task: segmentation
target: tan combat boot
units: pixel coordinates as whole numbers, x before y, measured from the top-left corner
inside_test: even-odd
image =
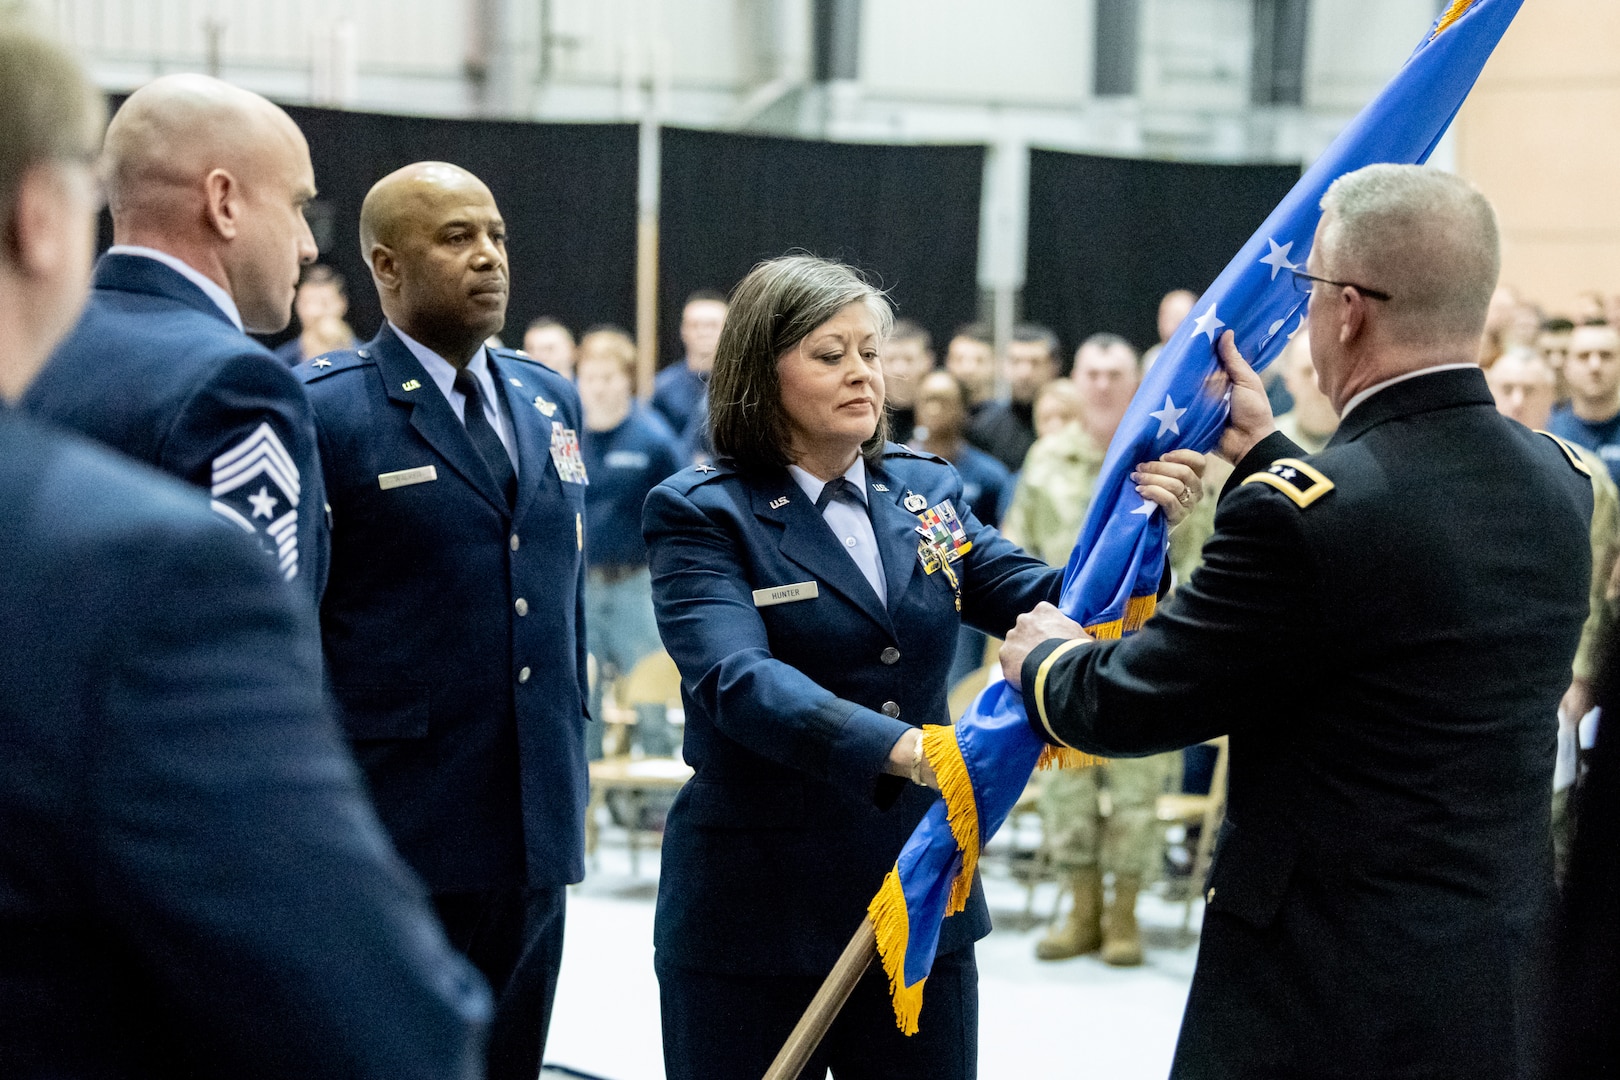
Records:
[[[1101,957],[1105,963],[1114,966],[1135,966],[1143,963],[1143,952],[1135,910],[1140,881],[1138,876],[1115,873],[1113,898],[1107,909],[1101,947]]]
[[[1068,920],[1037,943],[1036,955],[1039,960],[1060,960],[1095,952],[1102,943],[1101,921],[1102,905],[1102,884],[1100,872],[1095,866],[1076,870],[1072,876],[1074,900]]]

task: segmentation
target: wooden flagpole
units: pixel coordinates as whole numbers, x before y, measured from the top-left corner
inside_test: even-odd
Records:
[[[786,1041],[765,1075],[764,1080],[796,1080],[828,1031],[856,985],[877,955],[876,931],[868,916],[863,921]]]

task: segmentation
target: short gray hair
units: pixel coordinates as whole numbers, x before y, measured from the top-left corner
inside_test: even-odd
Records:
[[[711,436],[716,453],[731,458],[740,469],[755,469],[787,465],[789,434],[782,407],[778,358],[851,303],[865,302],[874,317],[880,341],[886,340],[893,329],[893,314],[886,296],[853,267],[809,255],[789,255],[757,264],[735,289],[717,347],[709,388]],[[887,416],[881,416],[874,435],[861,448],[869,461],[880,455],[887,436]]]
[[[0,132],[0,221],[9,221],[21,180],[30,169],[45,163],[78,159],[88,161],[97,153],[106,104],[73,56],[61,46],[39,34],[15,16],[0,17]]]
[[[1500,239],[1495,214],[1488,200],[1464,179],[1430,166],[1378,164],[1342,176],[1330,186],[1320,202],[1326,224],[1321,238],[1323,275],[1390,293],[1387,308],[1392,331],[1403,342],[1417,346],[1480,338],[1500,268]]]

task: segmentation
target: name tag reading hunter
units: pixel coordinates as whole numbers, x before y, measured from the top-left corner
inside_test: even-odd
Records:
[[[813,581],[790,584],[754,590],[752,596],[756,607],[764,607],[816,598],[819,594],[818,583]]]

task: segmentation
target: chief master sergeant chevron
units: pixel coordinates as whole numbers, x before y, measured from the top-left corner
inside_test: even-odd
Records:
[[[579,452],[580,404],[571,382],[518,352],[484,346],[504,322],[509,287],[504,225],[488,187],[457,166],[426,161],[400,169],[376,183],[362,205],[361,240],[387,321],[375,338],[359,349],[320,356],[297,368],[314,406],[333,519],[332,573],[321,607],[322,640],[333,688],[381,818],[404,857],[426,881],[450,938],[486,975],[497,998],[488,1056],[492,1080],[533,1080],[538,1074],[561,957],[565,885],[583,879],[586,659],[582,590],[585,469]]]
[[[1532,1074],[1536,963],[1553,890],[1549,800],[1559,702],[1587,612],[1592,483],[1568,447],[1499,416],[1475,358],[1499,264],[1496,219],[1484,197],[1455,175],[1413,166],[1376,165],[1345,175],[1329,189],[1303,279],[1313,284],[1307,318],[1318,379],[1342,420],[1324,451],[1308,458],[1274,428],[1261,384],[1226,335],[1221,354],[1234,391],[1221,453],[1234,463],[1199,570],[1137,635],[1096,644],[1050,606],[1022,616],[1000,656],[1009,679],[1020,679],[1032,726],[1044,739],[1107,755],[1143,755],[1230,734],[1229,810],[1211,875],[1201,947],[1171,1075],[1179,1080],[1294,1076],[1506,1080]]]
[[[173,75],[156,80],[132,94],[107,128],[103,167],[116,244],[96,266],[92,297],[77,327],[58,349],[21,404],[37,417],[93,438],[211,492],[214,510],[259,540],[285,580],[294,581],[314,604],[325,578],[324,504],[311,411],[297,381],[274,356],[242,331],[273,332],[287,326],[301,265],[318,254],[302,211],[316,192],[308,148],[301,132],[285,112],[258,95],[200,75]]]

